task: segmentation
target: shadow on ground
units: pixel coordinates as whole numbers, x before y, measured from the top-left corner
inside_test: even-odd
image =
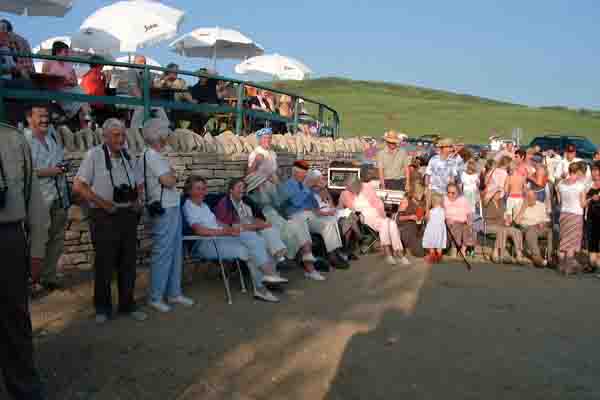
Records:
[[[595,344],[600,318],[597,312],[597,280],[563,280],[550,272],[488,265],[478,266],[469,274],[458,263],[430,267],[418,263],[409,268],[385,266],[377,256],[370,256],[353,265],[352,270],[331,272],[328,282],[303,281],[300,271],[290,272],[291,283],[278,305],[259,303],[235,291],[233,306],[226,305],[219,282],[198,277],[186,291],[200,302],[196,307],[162,315],[154,314],[143,324],[120,318],[103,327],[94,326],[90,309],[49,326],[37,342],[38,356],[52,399],[236,399],[387,399],[402,396],[413,399],[586,399],[599,398],[600,351]]]

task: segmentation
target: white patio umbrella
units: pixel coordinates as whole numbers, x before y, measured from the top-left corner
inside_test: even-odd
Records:
[[[2,0],[0,3],[0,12],[6,12],[20,15],[37,16],[49,16],[62,17],[72,8],[73,0]]]
[[[248,37],[236,30],[215,27],[213,28],[199,28],[182,36],[171,43],[169,46],[171,50],[178,54],[189,57],[208,58],[212,60],[213,68],[216,68],[216,59],[244,59],[260,55],[264,53],[263,47]]]
[[[282,80],[304,80],[312,71],[306,65],[295,59],[275,54],[270,55],[264,55],[251,58],[244,61],[235,67],[235,72],[241,74],[245,74],[253,72],[265,73],[271,75],[276,78]]]
[[[72,37],[73,46],[79,48],[92,48],[111,53],[123,52],[132,53],[139,49],[157,44],[162,41],[170,39],[176,35],[183,20],[184,12],[155,1],[147,0],[132,0],[130,1],[120,1],[108,6],[99,9],[85,19],[80,28],[80,32]]]

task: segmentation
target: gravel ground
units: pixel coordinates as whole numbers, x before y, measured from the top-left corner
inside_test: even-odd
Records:
[[[353,264],[351,270],[330,272],[328,282],[308,282],[298,270],[288,272],[291,282],[281,295],[282,303],[276,305],[257,302],[239,291],[234,282],[234,305],[225,304],[221,283],[200,271],[185,289],[199,304],[191,309],[179,308],[168,314],[151,313],[149,321],[138,323],[121,317],[100,328],[94,324],[90,305],[91,287],[88,282],[34,301],[33,309],[37,356],[51,399],[173,399],[177,400],[214,399],[322,399],[335,400],[404,398],[409,399],[575,399],[600,399],[600,350],[596,343],[600,322],[597,310],[600,281],[591,276],[571,279],[559,278],[554,272],[502,265],[478,264],[468,273],[461,264],[450,262],[430,267],[417,260],[411,267],[383,265],[381,257],[368,256]],[[143,288],[146,277],[142,272],[139,286]],[[0,399],[7,396],[0,389]]]

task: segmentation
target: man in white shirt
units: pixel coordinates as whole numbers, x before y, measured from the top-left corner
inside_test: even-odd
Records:
[[[58,262],[63,252],[64,244],[65,227],[67,222],[67,211],[69,204],[66,175],[68,167],[64,163],[64,150],[56,139],[56,134],[49,124],[49,117],[47,107],[42,104],[32,106],[26,113],[29,128],[25,132],[25,136],[31,148],[33,167],[38,177],[42,194],[49,210],[50,222],[43,267],[41,273],[40,284],[49,290],[59,289],[60,285],[57,279],[57,268]]]
[[[168,159],[161,154],[167,143],[167,139],[170,133],[168,126],[161,119],[150,119],[144,125],[143,132],[144,138],[149,148],[142,154],[142,159],[145,189],[145,206],[151,218],[153,246],[150,267],[151,280],[149,305],[160,312],[167,312],[171,310],[171,306],[165,303],[165,298],[170,305],[177,304],[190,307],[195,302],[182,294],[181,283],[182,261],[182,224],[180,206],[180,195],[176,188],[177,180],[177,174],[170,164]]]
[[[569,172],[569,166],[573,163],[584,161],[582,159],[577,157],[576,150],[576,146],[572,144],[568,144],[565,149],[563,160],[559,163],[557,163],[554,176],[556,181],[564,179],[568,176]],[[586,169],[586,180],[589,181],[591,180],[591,172],[589,166]]]
[[[526,195],[527,197],[516,217],[515,222],[524,228],[525,243],[532,257],[533,262],[536,266],[543,267],[547,265],[547,261],[542,258],[539,245],[539,238],[546,238],[548,241],[549,253],[552,253],[553,243],[553,235],[550,223],[549,211],[544,203],[537,200],[535,191],[528,191]]]

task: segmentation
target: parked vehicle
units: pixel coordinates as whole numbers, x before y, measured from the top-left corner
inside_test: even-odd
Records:
[[[584,136],[553,134],[551,135],[539,136],[533,139],[528,147],[532,147],[538,145],[544,151],[552,148],[562,153],[563,153],[568,144],[572,144],[576,146],[578,158],[579,157],[586,160],[591,160],[594,154],[598,149],[596,145],[592,143],[589,139]]]

